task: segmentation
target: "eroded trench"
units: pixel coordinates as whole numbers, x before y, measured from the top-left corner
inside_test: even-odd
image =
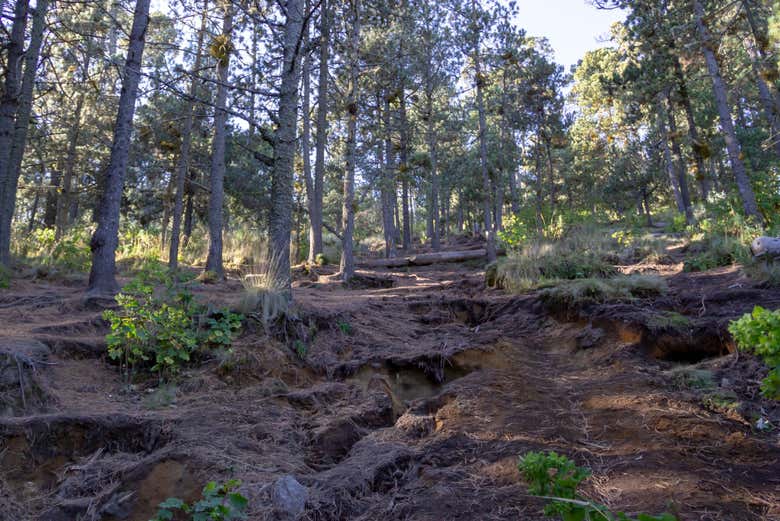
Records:
[[[68,416],[46,413],[49,397],[24,383],[34,382],[35,371],[12,377],[17,364],[8,359],[1,372],[0,385],[28,392],[22,400],[18,395],[0,416],[0,510],[7,512],[11,519],[25,519],[28,512],[37,512],[40,521],[91,520],[147,520],[155,514],[157,504],[170,496],[190,500],[199,496],[201,485],[188,465],[188,456],[173,447],[171,433],[161,420],[116,416]],[[380,429],[396,428],[420,437],[439,429],[435,414],[457,393],[451,389],[462,379],[482,370],[512,370],[511,344],[496,341],[488,345],[468,346],[453,352],[434,352],[413,358],[392,357],[370,361],[329,383],[357,389],[357,406],[349,414],[328,416],[317,411],[317,404],[307,404],[305,399],[288,398],[289,406],[310,410],[315,419],[301,425],[307,429],[304,461],[314,472],[327,472],[346,460],[361,439]],[[576,350],[608,349],[617,344],[631,345],[663,361],[693,363],[730,352],[729,343],[702,324],[683,330],[655,330],[638,321],[596,316],[577,321],[582,333],[575,338]],[[498,306],[479,300],[455,299],[444,301],[412,301],[407,304],[414,321],[436,327],[465,326],[477,336],[479,329],[499,316],[509,317],[519,307],[505,304]],[[48,349],[62,349],[62,340]],[[84,356],[95,355],[91,349],[83,349]],[[52,334],[58,331],[41,330],[40,334]],[[91,334],[89,328],[75,333]],[[339,389],[343,401],[348,393]]]

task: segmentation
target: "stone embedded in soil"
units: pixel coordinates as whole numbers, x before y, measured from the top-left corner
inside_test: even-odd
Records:
[[[273,489],[272,496],[275,512],[279,519],[292,521],[300,518],[305,509],[305,506],[309,496],[308,489],[302,485],[291,475],[285,475],[277,480],[274,484]]]

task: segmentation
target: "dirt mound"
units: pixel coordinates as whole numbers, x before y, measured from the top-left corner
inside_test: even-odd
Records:
[[[33,413],[46,411],[51,399],[40,380],[39,372],[45,369],[51,350],[44,344],[33,340],[13,338],[0,338],[0,417],[25,415]]]

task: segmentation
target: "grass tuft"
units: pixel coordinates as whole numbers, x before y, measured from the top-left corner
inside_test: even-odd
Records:
[[[616,301],[628,301],[640,298],[646,298],[664,294],[668,291],[668,287],[662,278],[649,275],[633,275],[629,276],[618,276],[608,279],[595,279],[591,278],[564,282],[554,287],[544,289],[540,294],[540,298],[551,308],[562,311],[572,311],[577,310],[587,305]]]

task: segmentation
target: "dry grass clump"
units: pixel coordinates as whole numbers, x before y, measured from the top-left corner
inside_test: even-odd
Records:
[[[289,304],[289,297],[285,279],[280,272],[280,260],[277,256],[268,254],[268,247],[260,247],[252,256],[254,263],[242,272],[241,281],[244,288],[244,296],[241,306],[241,312],[246,315],[258,316],[266,326],[285,314],[288,310]]]
[[[540,294],[540,298],[551,308],[562,311],[577,310],[588,304],[595,304],[613,301],[628,301],[640,298],[647,298],[665,294],[669,290],[666,282],[658,276],[646,275],[633,275],[629,276],[618,276],[608,279],[598,279],[590,278],[563,282],[557,286],[545,289]]]
[[[508,258],[500,262],[495,269],[495,280],[493,285],[515,292],[521,292],[539,288],[561,280],[610,277],[618,273],[615,264],[617,260],[615,243],[608,234],[582,229],[558,241],[535,241],[510,254]]]

